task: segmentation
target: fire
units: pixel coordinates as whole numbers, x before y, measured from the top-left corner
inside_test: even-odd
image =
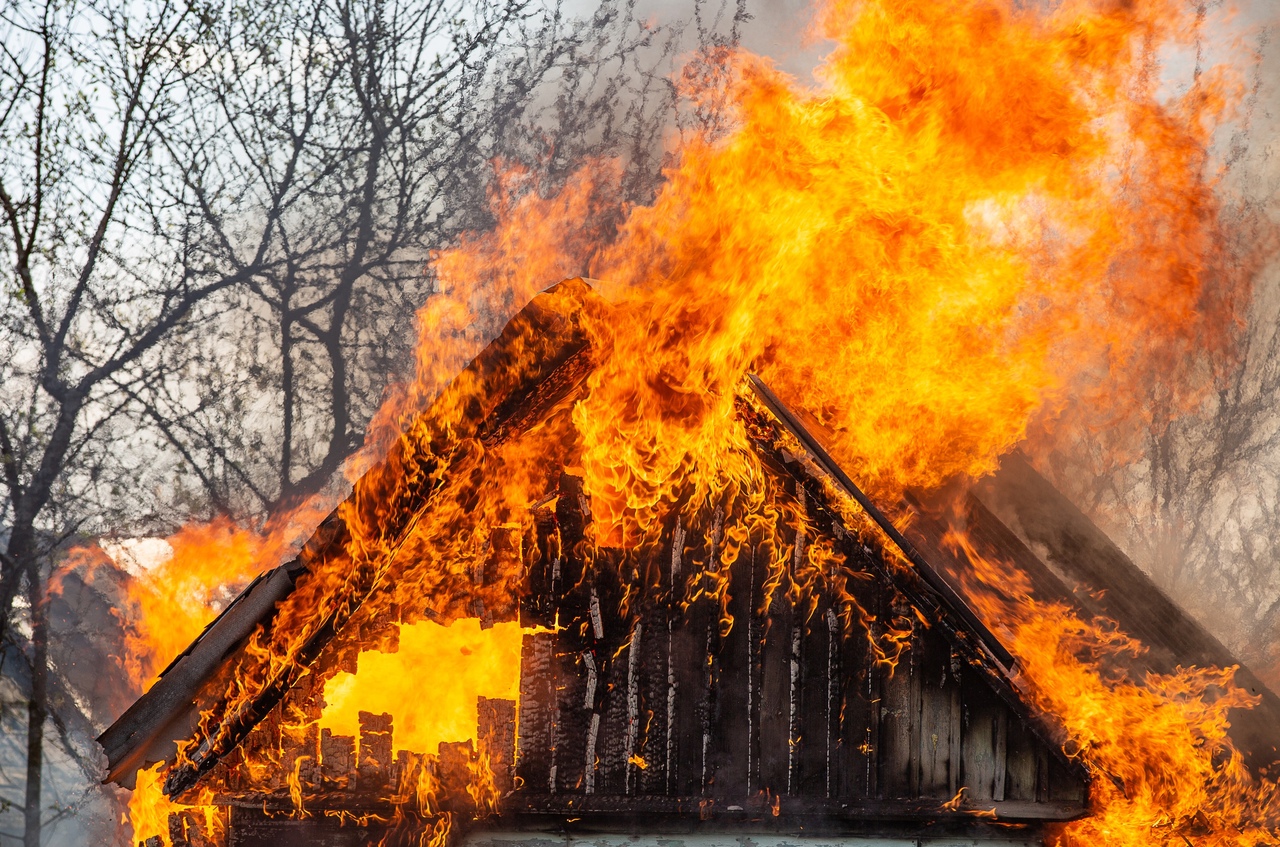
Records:
[[[516,623],[498,623],[485,630],[478,619],[461,619],[446,627],[429,621],[400,627],[398,650],[394,653],[367,651],[360,655],[357,673],[340,673],[327,681],[324,691],[326,706],[318,725],[340,735],[359,737],[359,711],[394,714],[396,746],[412,751],[435,752],[441,743],[475,741],[478,696],[516,701],[518,695],[521,640],[525,631]]]
[[[687,141],[652,205],[619,210],[613,202],[618,169],[596,162],[548,197],[519,170],[504,170],[493,195],[499,226],[435,257],[441,292],[422,309],[418,381],[377,417],[376,434],[397,433],[385,461],[359,480],[340,513],[346,534],[338,548],[306,563],[310,571],[210,697],[201,736],[232,745],[235,724],[262,692],[289,687],[318,656],[314,633],[352,630],[386,615],[403,624],[401,650],[431,681],[434,708],[440,679],[494,660],[493,677],[464,679],[478,691],[510,692],[518,657],[518,602],[527,550],[555,557],[570,542],[592,568],[640,562],[666,529],[717,515],[711,550],[687,567],[691,585],[726,604],[722,566],[732,563],[751,532],[773,531],[797,517],[759,499],[763,472],[736,406],[744,373],[755,372],[828,431],[832,454],[876,498],[893,504],[905,490],[983,476],[1032,431],[1053,433],[1070,405],[1076,426],[1104,427],[1143,416],[1135,398],[1157,383],[1168,407],[1191,409],[1228,366],[1261,255],[1232,256],[1222,211],[1224,188],[1207,151],[1241,91],[1229,69],[1209,69],[1184,95],[1164,97],[1151,65],[1161,49],[1193,42],[1197,18],[1170,0],[1062,4],[1047,11],[1015,2],[832,0],[816,13],[815,32],[835,45],[809,84],[789,78],[766,59],[738,51],[714,57],[723,72],[683,83],[689,99],[723,108],[725,131]],[[1021,608],[993,608],[1045,709],[1060,716],[1097,779],[1099,814],[1062,832],[1064,843],[1158,842],[1167,835],[1209,843],[1257,843],[1273,816],[1272,786],[1250,783],[1225,737],[1225,709],[1243,703],[1226,670],[1202,669],[1162,679],[1120,679],[1077,656],[1138,647],[1029,598]],[[553,294],[546,308],[564,320],[572,313],[592,359],[519,440],[494,430],[494,389],[538,371],[557,350],[528,327],[512,329],[509,374],[466,373],[441,393],[441,387],[497,327],[547,283],[585,271],[604,282],[608,306],[571,287]],[[361,674],[327,680],[325,722],[352,735],[354,709],[387,709],[423,749],[460,729],[434,725],[456,713],[470,722],[475,695],[417,724],[423,682],[382,669],[376,694]],[[581,540],[538,533],[538,519],[556,510],[552,472],[572,468],[591,519]],[[779,542],[771,566],[778,573],[795,550]],[[362,671],[391,659],[365,653]],[[469,618],[500,621],[483,634]],[[195,744],[178,763],[197,767]]]
[[[125,668],[139,691],[150,688],[166,665],[195,639],[220,608],[263,569],[266,540],[255,533],[238,527],[225,518],[205,524],[189,524],[167,539],[172,552],[166,560],[154,567],[143,570],[128,583],[128,599],[138,607],[134,625],[126,630]]]
[[[1254,779],[1227,737],[1229,708],[1250,706],[1255,701],[1232,682],[1234,669],[1188,668],[1169,675],[1148,674],[1135,680],[1125,670],[1128,658],[1146,649],[1123,633],[1083,619],[1068,607],[1035,599],[1025,578],[1013,568],[980,556],[962,535],[954,535],[950,541],[973,565],[973,593],[984,616],[1013,647],[1040,708],[1062,720],[1074,748],[1095,774],[1093,793],[1094,815],[1067,825],[1059,835],[1061,845],[1153,845],[1169,843],[1251,845],[1275,843],[1274,827],[1280,819],[1280,787],[1274,781]]]
[[[906,487],[932,488],[958,475],[983,476],[1038,418],[1067,402],[1125,395],[1159,373],[1175,404],[1192,404],[1202,390],[1199,375],[1229,354],[1239,305],[1249,297],[1249,275],[1229,267],[1207,148],[1237,89],[1227,71],[1206,72],[1183,98],[1158,99],[1148,65],[1157,47],[1192,37],[1191,20],[1175,3],[1066,4],[1049,14],[1004,2],[830,3],[818,13],[817,31],[837,44],[808,86],[789,78],[759,56],[729,54],[719,88],[689,90],[691,98],[727,97],[731,129],[725,137],[690,142],[652,206],[633,209],[612,241],[582,247],[568,238],[522,240],[526,233],[575,231],[577,221],[589,219],[600,174],[590,169],[553,201],[530,196],[498,207],[509,214],[497,230],[442,255],[436,265],[448,296],[426,307],[425,328],[451,308],[473,318],[471,303],[526,289],[525,268],[586,266],[616,294],[617,310],[589,329],[596,347],[608,351],[575,415],[594,513],[607,539],[634,543],[650,529],[650,516],[671,490],[706,469],[705,487],[745,472],[732,457],[742,438],[732,420],[733,387],[748,368],[832,430],[836,456],[873,491],[891,498]]]
[[[211,804],[195,805],[175,803],[163,792],[164,762],[159,762],[149,768],[139,770],[136,785],[128,802],[128,818],[133,831],[134,842],[140,844],[157,837],[163,845],[171,845],[171,820],[180,819],[182,828],[198,827],[201,833],[215,843],[221,843],[225,832],[225,823],[217,807]],[[207,801],[212,797],[203,796],[202,800]]]
[[[132,609],[126,614],[124,667],[137,690],[144,691],[154,684],[160,672],[187,647],[230,601],[255,577],[275,565],[324,517],[329,508],[319,496],[275,516],[261,529],[242,526],[225,517],[186,525],[159,543],[148,546],[142,555],[135,555],[139,545],[108,544],[114,564],[131,573],[125,589]],[[73,552],[68,565],[100,566],[102,556],[86,550]]]

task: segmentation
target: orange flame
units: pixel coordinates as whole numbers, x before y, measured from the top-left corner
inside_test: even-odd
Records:
[[[223,518],[207,524],[187,525],[167,539],[173,554],[161,563],[140,573],[128,584],[128,597],[138,607],[134,626],[126,631],[125,667],[138,690],[149,689],[167,663],[185,649],[200,633],[220,608],[263,569],[264,538]]]
[[[211,804],[212,798],[203,792],[199,802],[191,804],[174,803],[163,793],[164,763],[160,762],[148,768],[139,770],[136,785],[129,798],[128,815],[135,843],[141,844],[157,837],[162,845],[171,845],[171,822],[177,819],[184,831],[193,825],[199,828],[202,837],[210,843],[221,843],[226,833],[226,825],[218,807]]]
[[[1280,819],[1280,787],[1273,781],[1253,778],[1227,736],[1229,709],[1254,705],[1257,701],[1233,683],[1234,668],[1186,668],[1169,675],[1149,674],[1135,680],[1124,672],[1126,657],[1143,654],[1145,648],[1121,632],[1086,621],[1068,607],[1035,599],[1027,579],[1012,567],[981,557],[962,535],[950,539],[974,566],[974,586],[979,609],[1014,649],[1038,707],[1062,721],[1078,754],[1095,774],[1092,792],[1093,814],[1062,829],[1061,845],[1153,845],[1170,843],[1228,845],[1274,844],[1274,828]]]
[[[732,457],[742,438],[732,420],[733,387],[749,367],[831,429],[837,456],[874,491],[891,496],[909,486],[931,488],[958,475],[982,476],[1026,434],[1031,421],[1076,399],[1121,396],[1157,373],[1176,404],[1191,404],[1202,392],[1200,374],[1226,357],[1251,281],[1226,252],[1214,174],[1205,151],[1239,88],[1226,69],[1206,72],[1185,96],[1159,100],[1148,64],[1158,46],[1191,39],[1193,20],[1174,3],[1064,4],[1050,15],[1002,2],[831,2],[818,15],[818,30],[838,44],[806,87],[745,52],[726,56],[723,89],[689,91],[697,99],[726,94],[733,129],[723,138],[690,142],[652,206],[633,209],[611,244],[539,236],[572,231],[590,213],[600,175],[588,170],[552,201],[530,196],[497,209],[509,213],[498,229],[441,255],[435,265],[448,296],[428,306],[423,326],[434,331],[438,314],[461,309],[460,325],[476,317],[472,302],[529,292],[523,269],[588,266],[618,294],[618,312],[589,327],[603,360],[574,414],[593,511],[607,538],[635,542],[650,530],[654,506],[702,467],[709,479],[747,474]],[[1108,402],[1106,415],[1131,413]]]

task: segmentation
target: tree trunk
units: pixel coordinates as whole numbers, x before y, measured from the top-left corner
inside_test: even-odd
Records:
[[[27,567],[32,619],[31,696],[28,709],[27,765],[25,800],[24,847],[39,847],[41,835],[41,808],[43,757],[43,732],[46,716],[48,630],[44,586],[39,573],[39,567],[34,562]]]

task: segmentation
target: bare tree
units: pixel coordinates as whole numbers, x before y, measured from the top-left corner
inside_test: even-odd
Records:
[[[1238,201],[1223,210],[1224,257],[1242,264],[1218,269],[1231,280],[1209,278],[1207,287],[1235,285],[1241,278],[1253,281],[1252,299],[1234,341],[1232,360],[1213,363],[1214,371],[1198,373],[1209,388],[1194,409],[1177,406],[1159,375],[1151,377],[1144,396],[1117,398],[1115,408],[1132,407],[1129,422],[1141,424],[1135,428],[1083,428],[1041,458],[1055,483],[1101,526],[1169,594],[1272,685],[1280,685],[1280,654],[1274,635],[1280,625],[1280,560],[1275,543],[1280,534],[1280,266],[1276,260],[1275,199],[1280,182],[1266,156],[1248,151],[1249,124],[1246,120],[1228,146],[1227,159]],[[1260,92],[1256,86],[1245,113],[1251,117]]]
[[[245,233],[263,226],[261,197],[277,193],[287,198],[287,212],[272,219],[270,262],[234,295],[238,318],[223,323],[230,337],[204,339],[227,366],[202,376],[199,396],[160,389],[151,394],[149,412],[183,459],[189,478],[218,508],[241,514],[267,514],[320,490],[358,445],[387,380],[407,372],[416,333],[413,316],[434,289],[427,267],[431,250],[447,246],[460,233],[490,224],[488,197],[496,167],[526,167],[548,191],[594,156],[625,160],[620,199],[645,200],[658,183],[663,134],[674,118],[673,58],[688,45],[682,25],[653,26],[637,18],[633,3],[608,1],[577,19],[557,4],[518,0],[404,2],[400,0],[312,0],[299,6],[246,8],[215,26],[219,70],[189,102],[191,134],[170,141],[172,157],[197,162],[189,189],[200,198],[201,260],[227,267],[245,266]],[[730,40],[745,11],[739,8],[697,30],[696,43]],[[271,62],[259,61],[268,40],[274,43]]]
[[[184,0],[110,6],[52,0],[39,4],[10,0],[0,7],[0,201],[4,238],[0,252],[7,267],[0,321],[0,520],[5,529],[0,588],[0,637],[21,643],[29,667],[24,844],[38,845],[42,824],[41,779],[49,685],[48,579],[54,552],[77,533],[100,528],[106,501],[127,512],[145,509],[145,496],[129,483],[144,473],[144,463],[128,455],[139,388],[175,370],[157,355],[175,333],[184,332],[213,296],[260,273],[268,253],[266,240],[249,246],[246,261],[233,267],[197,266],[188,261],[191,235],[180,197],[156,190],[188,164],[168,157],[162,142],[188,114],[179,107],[192,79],[207,65],[210,10]],[[22,633],[13,628],[15,599],[25,588]],[[279,199],[262,210],[267,219],[281,214]]]

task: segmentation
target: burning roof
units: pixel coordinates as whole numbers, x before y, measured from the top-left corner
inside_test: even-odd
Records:
[[[900,502],[875,502],[838,467],[814,431],[758,380],[742,382],[732,408],[763,471],[711,495],[690,486],[654,509],[655,532],[592,537],[595,501],[582,486],[572,410],[596,370],[598,354],[583,326],[611,309],[582,281],[572,279],[535,298],[422,415],[413,418],[386,459],[358,481],[350,498],[323,522],[296,560],[257,579],[101,738],[114,779],[129,785],[141,770],[175,799],[278,807],[284,814],[329,807],[386,821],[415,808],[419,827],[441,812],[588,816],[647,815],[796,820],[972,819],[977,812],[1012,821],[1070,820],[1085,813],[1086,773],[1109,777],[1124,792],[1127,775],[1095,763],[1073,714],[1044,689],[1022,626],[1077,620],[1095,628],[1102,615],[1155,648],[1092,656],[1101,674],[1127,679],[1236,664],[1221,646],[1159,595],[1145,577],[1028,466],[1014,457],[993,481],[961,497],[927,505],[909,491]],[[320,725],[333,674],[352,669],[360,651],[395,648],[401,625],[465,620],[523,626],[519,702],[482,696],[475,745],[396,754],[391,715],[360,714],[359,744]],[[1258,773],[1276,762],[1280,701],[1243,670],[1235,678],[1262,701],[1232,714],[1232,740]],[[1047,553],[1047,566],[992,512],[994,508]],[[426,679],[458,670],[406,667]],[[1227,692],[1231,673],[1218,671],[1215,684]]]

